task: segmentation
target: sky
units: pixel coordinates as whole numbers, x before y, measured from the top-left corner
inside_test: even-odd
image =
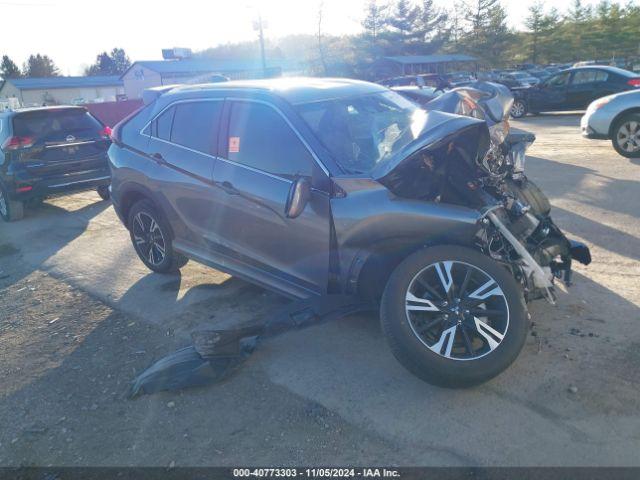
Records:
[[[320,0],[29,0],[0,0],[0,16],[3,20],[0,30],[0,55],[8,54],[20,67],[31,52],[47,54],[54,60],[63,75],[80,75],[86,66],[94,62],[97,54],[115,47],[123,47],[132,60],[148,60],[161,59],[161,48],[184,47],[199,50],[225,43],[257,38],[252,24],[259,12],[267,23],[266,36],[272,38],[298,33],[312,33],[316,32],[317,12]],[[329,34],[349,34],[359,32],[366,0],[322,0],[324,4],[323,17],[323,31]],[[529,6],[535,0],[501,0],[508,13],[511,26],[520,28]],[[573,0],[547,0],[547,4],[564,11]],[[435,0],[438,5],[446,7],[454,2],[450,0]],[[585,4],[595,4],[597,0],[584,0]]]

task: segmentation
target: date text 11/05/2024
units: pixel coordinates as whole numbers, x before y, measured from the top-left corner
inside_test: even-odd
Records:
[[[233,470],[233,478],[246,478],[250,477],[263,478],[348,478],[400,478],[400,473],[398,470],[382,468],[308,468],[303,469],[289,468],[239,468]]]

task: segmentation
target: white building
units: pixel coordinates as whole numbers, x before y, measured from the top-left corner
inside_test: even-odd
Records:
[[[6,79],[0,88],[0,102],[16,101],[8,99],[17,99],[22,106],[32,106],[66,104],[75,104],[114,101],[124,96],[123,82],[119,76],[103,76],[69,77],[59,76],[55,77]]]
[[[231,79],[240,79],[270,77],[281,76],[282,68],[269,66],[264,72],[260,60],[217,60],[184,58],[184,59],[149,61],[136,61],[121,75],[127,99],[137,99],[142,97],[142,93],[145,89],[165,85],[192,83],[206,83],[214,81],[220,81],[222,76]]]

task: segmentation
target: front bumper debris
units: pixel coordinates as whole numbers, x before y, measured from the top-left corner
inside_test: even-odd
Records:
[[[293,302],[271,314],[265,319],[260,319],[245,327],[227,330],[205,330],[192,333],[193,346],[183,348],[159,360],[143,372],[132,382],[129,393],[130,399],[142,394],[148,394],[166,390],[172,391],[215,383],[227,377],[248,358],[258,345],[260,340],[283,332],[337,319],[353,313],[370,310],[374,307],[350,295],[326,295],[321,297]]]

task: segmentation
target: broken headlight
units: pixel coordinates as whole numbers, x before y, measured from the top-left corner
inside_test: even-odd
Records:
[[[503,174],[505,170],[505,166],[507,162],[503,149],[503,145],[508,134],[509,130],[509,124],[506,122],[502,122],[489,127],[490,137],[490,146],[480,165],[484,170],[492,176],[499,176]]]

